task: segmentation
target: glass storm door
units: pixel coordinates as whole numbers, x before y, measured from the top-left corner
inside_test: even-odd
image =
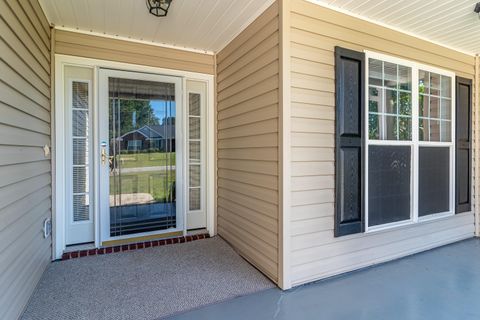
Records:
[[[100,183],[101,197],[101,240],[106,240],[119,237],[123,238],[141,234],[151,234],[183,230],[183,221],[178,213],[182,211],[182,154],[181,119],[181,110],[180,79],[147,74],[108,70],[100,70],[100,103],[99,132],[101,179]]]

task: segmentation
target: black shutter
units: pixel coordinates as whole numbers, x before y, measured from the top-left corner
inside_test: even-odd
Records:
[[[336,160],[336,210],[334,234],[336,237],[350,234],[359,233],[364,231],[364,151],[364,125],[365,59],[364,53],[341,48],[335,47],[336,107]]]
[[[466,212],[471,210],[471,155],[471,130],[472,94],[472,80],[458,77],[457,76],[456,81],[456,158],[456,181],[455,192],[456,196],[455,209],[456,213]]]

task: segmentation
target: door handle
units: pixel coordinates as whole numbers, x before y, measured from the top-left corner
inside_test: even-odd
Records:
[[[101,157],[102,165],[105,165],[107,161],[108,155],[107,157],[106,147],[102,146],[101,153]]]

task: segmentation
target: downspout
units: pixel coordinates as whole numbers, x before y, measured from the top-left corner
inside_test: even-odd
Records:
[[[475,236],[480,238],[480,154],[479,156],[480,148],[480,91],[480,56],[477,54],[475,57],[475,72],[473,86],[474,98],[473,96],[474,106],[473,104],[474,110],[475,121],[474,130],[474,168],[474,187],[475,185],[474,193],[474,197],[475,229]]]

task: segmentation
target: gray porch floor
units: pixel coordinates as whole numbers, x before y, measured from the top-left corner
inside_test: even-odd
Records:
[[[480,239],[471,239],[377,266],[283,292],[277,289],[271,289],[172,317],[171,319],[181,320],[186,319],[207,320],[226,319],[293,319],[297,320],[312,319],[402,319],[480,319]]]
[[[52,263],[47,269],[28,304],[22,319],[34,320],[121,319],[149,320],[157,319],[179,312],[275,287],[270,281],[244,260],[226,243],[219,237],[209,239],[126,252],[93,256]]]

